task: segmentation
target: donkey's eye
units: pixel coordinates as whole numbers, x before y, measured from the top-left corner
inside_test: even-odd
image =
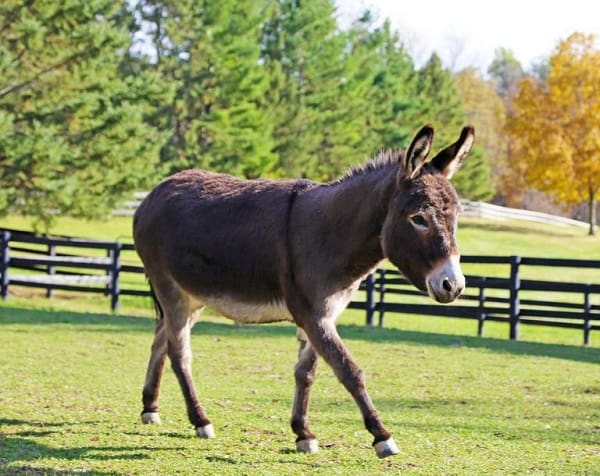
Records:
[[[418,228],[429,228],[429,224],[427,220],[422,216],[424,215],[416,214],[418,215],[413,215],[409,217],[412,224]]]

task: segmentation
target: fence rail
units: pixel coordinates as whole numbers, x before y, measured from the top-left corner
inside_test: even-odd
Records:
[[[577,220],[550,214],[528,210],[505,207],[482,202],[467,200],[462,200],[463,212],[465,215],[474,216],[480,218],[498,220],[523,220],[561,226],[576,226],[584,228],[590,227],[588,223]]]
[[[507,266],[507,278],[467,275],[467,287],[465,293],[455,304],[447,305],[436,304],[424,298],[418,300],[419,293],[398,271],[379,269],[362,283],[361,288],[365,293],[365,299],[351,302],[349,308],[366,310],[366,325],[374,326],[378,314],[378,325],[383,326],[386,313],[401,313],[473,319],[478,320],[478,335],[483,335],[484,326],[487,321],[506,322],[509,328],[509,338],[519,340],[520,324],[577,329],[582,329],[584,344],[589,345],[592,331],[600,329],[600,261],[511,257],[463,256],[461,262],[475,264],[503,264]],[[521,279],[521,275],[528,266],[551,267],[554,271],[569,268],[599,270],[598,276],[594,275],[595,284]],[[392,296],[402,296],[403,300],[416,302],[400,302]]]
[[[80,292],[101,293],[110,297],[112,310],[117,310],[119,302],[121,262],[120,258],[122,243],[66,237],[49,237],[36,235],[25,231],[0,229],[0,297],[7,299],[10,285],[45,289],[47,297],[51,297],[55,290]]]
[[[504,276],[467,275],[467,291],[457,302],[450,305],[435,304],[412,286],[400,273],[394,270],[379,269],[362,283],[363,294],[350,304],[349,308],[365,310],[367,325],[373,325],[377,314],[380,327],[384,324],[385,315],[389,313],[402,313],[473,319],[478,322],[478,334],[483,335],[485,323],[489,321],[505,322],[508,326],[510,339],[519,339],[520,324],[582,329],[584,344],[589,344],[591,332],[600,329],[600,261],[492,256],[463,256],[460,262],[471,265],[497,265],[506,267]],[[0,230],[0,294],[4,300],[8,297],[9,286],[22,286],[46,289],[46,296],[51,297],[54,290],[100,293],[110,298],[110,306],[113,311],[118,309],[120,296],[149,296],[149,289],[143,284],[131,285],[122,276],[143,274],[143,268],[136,258],[124,260],[123,253],[133,256],[134,244],[63,237],[45,237],[21,230]],[[592,283],[582,283],[523,279],[523,272],[529,267],[544,267],[556,270],[569,268],[591,270]]]

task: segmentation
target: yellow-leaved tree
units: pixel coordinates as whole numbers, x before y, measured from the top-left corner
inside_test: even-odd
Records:
[[[507,122],[507,130],[511,139],[513,165],[531,187],[550,193],[560,202],[570,204],[585,201],[589,204],[589,234],[595,234],[597,196],[600,191],[600,50],[597,38],[593,35],[575,33],[559,43],[550,61],[546,82],[528,76],[520,81]]]

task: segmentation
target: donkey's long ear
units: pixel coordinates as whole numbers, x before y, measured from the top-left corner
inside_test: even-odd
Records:
[[[462,131],[458,141],[439,152],[431,161],[432,165],[440,172],[448,178],[451,178],[454,173],[458,170],[467,157],[473,144],[475,136],[475,132],[473,126],[467,126],[462,129]]]
[[[411,142],[402,159],[404,168],[404,174],[401,178],[413,179],[418,175],[425,162],[425,160],[430,152],[431,146],[433,140],[434,132],[433,126],[429,124],[420,129]]]

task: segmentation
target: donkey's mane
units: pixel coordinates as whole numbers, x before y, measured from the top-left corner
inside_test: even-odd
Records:
[[[402,150],[393,151],[389,149],[380,151],[375,157],[370,159],[362,165],[354,166],[349,169],[341,176],[331,182],[332,185],[346,181],[350,179],[364,175],[374,171],[380,170],[392,166],[398,166],[398,163],[404,154]]]

